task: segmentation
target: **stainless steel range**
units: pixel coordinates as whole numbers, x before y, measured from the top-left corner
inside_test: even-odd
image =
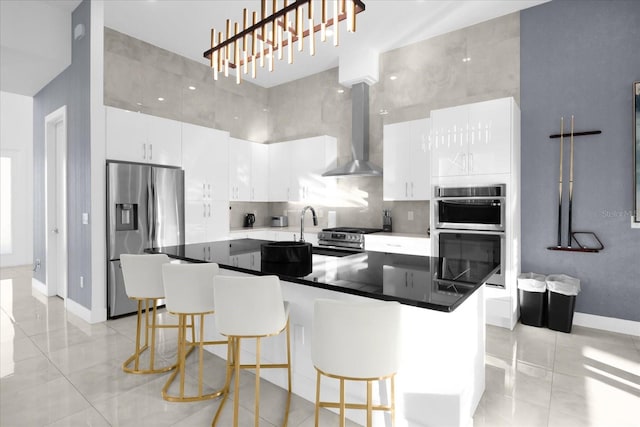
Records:
[[[327,228],[318,233],[318,242],[319,246],[342,248],[348,248],[361,251],[364,251],[364,235],[384,231],[381,229],[354,227],[338,227],[336,228]]]

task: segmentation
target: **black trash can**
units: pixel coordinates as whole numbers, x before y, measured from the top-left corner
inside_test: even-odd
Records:
[[[545,276],[533,273],[522,273],[518,278],[519,301],[520,309],[520,322],[525,325],[540,327],[545,326],[547,311],[547,306],[546,285]]]
[[[547,327],[552,330],[568,333],[571,333],[573,319],[575,308],[576,297],[580,290],[580,280],[572,277],[560,274],[561,275],[547,275],[548,301]]]

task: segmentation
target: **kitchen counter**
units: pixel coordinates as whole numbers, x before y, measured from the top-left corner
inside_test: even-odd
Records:
[[[283,280],[304,285],[371,298],[394,301],[422,308],[448,312],[455,310],[498,269],[497,265],[474,261],[449,259],[368,251],[342,256],[319,255],[314,253],[311,271],[295,272],[296,265],[284,264],[267,266],[259,261],[261,245],[269,241],[252,239],[238,239],[225,241],[154,248],[150,252],[166,254],[172,258],[193,262],[216,262],[223,268],[256,275],[276,274]],[[238,262],[239,256],[245,256],[246,262]]]
[[[280,273],[283,298],[289,302],[293,369],[293,393],[311,402],[315,401],[316,374],[311,357],[314,301],[321,298],[358,302],[374,299],[397,301],[402,304],[401,358],[395,385],[396,405],[396,423],[398,427],[443,425],[450,426],[467,426],[473,423],[473,415],[485,388],[485,323],[484,282],[499,266],[481,263],[370,251],[350,254],[342,257],[314,254],[311,272],[301,276]],[[166,254],[173,258],[193,262],[217,262],[225,275],[238,276],[272,274],[263,270],[260,258],[260,246],[265,240],[240,239],[207,243],[155,248],[152,252]],[[282,363],[286,337],[282,334],[266,339],[261,349],[261,363]],[[260,370],[263,378],[281,387],[286,387],[287,379],[282,370]],[[214,316],[206,319],[205,341],[225,339],[216,332]],[[338,382],[323,381],[320,389],[323,396],[338,395]],[[366,401],[365,387],[348,389],[352,401]],[[373,398],[385,401],[390,392],[386,385],[378,384]],[[366,423],[363,411],[347,411],[347,417],[361,425]],[[385,414],[375,411],[373,425],[387,425]],[[207,350],[226,359],[226,347],[210,346]],[[256,354],[250,345],[243,348],[248,357]]]

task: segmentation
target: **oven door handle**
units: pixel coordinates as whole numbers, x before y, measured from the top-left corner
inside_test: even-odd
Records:
[[[433,230],[431,234],[441,234],[445,233],[456,234],[466,234],[489,235],[498,235],[503,238],[507,237],[505,231],[493,230],[473,230],[465,229],[443,228],[439,228],[434,232]]]

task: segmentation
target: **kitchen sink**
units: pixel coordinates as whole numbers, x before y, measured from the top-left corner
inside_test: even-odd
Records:
[[[301,277],[310,274],[312,270],[312,245],[306,242],[292,241],[269,242],[261,245],[261,270],[268,273],[281,274],[297,277]]]
[[[312,243],[295,241],[280,241],[267,243],[261,245],[261,260],[265,262],[278,263],[307,263],[311,264],[312,254]]]

